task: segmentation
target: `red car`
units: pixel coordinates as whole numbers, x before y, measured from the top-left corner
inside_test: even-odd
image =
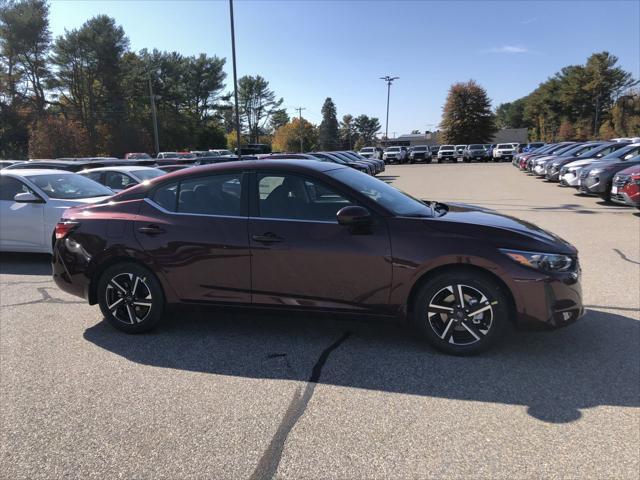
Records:
[[[376,315],[411,322],[434,347],[453,354],[473,354],[490,347],[508,322],[560,328],[574,322],[583,314],[577,249],[558,237],[527,222],[489,210],[462,205],[420,201],[383,182],[347,166],[326,162],[290,160],[252,160],[214,164],[173,172],[127,190],[98,205],[67,209],[57,227],[52,269],[56,284],[65,291],[99,305],[108,323],[129,333],[152,329],[163,317],[166,305],[182,303],[309,311]]]
[[[618,203],[625,204],[640,208],[640,165],[635,165],[619,172],[615,176],[612,183],[611,198],[610,196],[611,201]]]

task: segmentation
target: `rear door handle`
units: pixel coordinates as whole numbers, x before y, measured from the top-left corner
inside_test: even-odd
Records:
[[[144,227],[141,227],[137,230],[141,233],[149,235],[153,235],[160,234],[165,232],[165,230],[161,228],[157,225],[148,225]]]
[[[261,235],[252,235],[252,239],[257,242],[264,243],[268,244],[273,243],[283,242],[284,240],[285,239],[271,232],[267,232]]]

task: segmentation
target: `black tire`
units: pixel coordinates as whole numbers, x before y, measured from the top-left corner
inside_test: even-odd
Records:
[[[509,316],[509,308],[506,294],[490,276],[469,269],[457,269],[435,276],[422,285],[414,300],[412,321],[419,331],[433,347],[443,352],[454,355],[473,355],[487,350],[501,337]],[[467,315],[481,308],[486,309],[471,318]],[[464,300],[464,308],[459,308],[460,289]]]
[[[165,300],[163,290],[156,276],[146,268],[134,263],[122,262],[107,268],[100,277],[97,287],[97,295],[99,306],[106,320],[117,329],[130,333],[139,333],[148,331],[154,328],[161,321],[165,307]]]

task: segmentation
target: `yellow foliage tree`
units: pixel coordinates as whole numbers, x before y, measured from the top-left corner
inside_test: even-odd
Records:
[[[295,118],[290,122],[280,127],[273,135],[272,146],[273,151],[286,152],[300,152],[300,140],[302,136],[303,151],[305,152],[314,150],[317,145],[317,128],[312,124],[303,118],[302,120]]]

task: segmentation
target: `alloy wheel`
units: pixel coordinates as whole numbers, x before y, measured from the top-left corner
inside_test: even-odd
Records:
[[[106,306],[114,318],[122,323],[134,325],[144,322],[148,317],[152,309],[153,299],[146,277],[139,276],[132,273],[120,273],[111,278],[107,284],[105,294]]]
[[[452,345],[470,345],[482,341],[489,332],[493,324],[494,314],[492,302],[477,288],[462,284],[452,284],[439,290],[430,300],[426,310],[427,314],[427,320],[431,328],[440,339]]]

